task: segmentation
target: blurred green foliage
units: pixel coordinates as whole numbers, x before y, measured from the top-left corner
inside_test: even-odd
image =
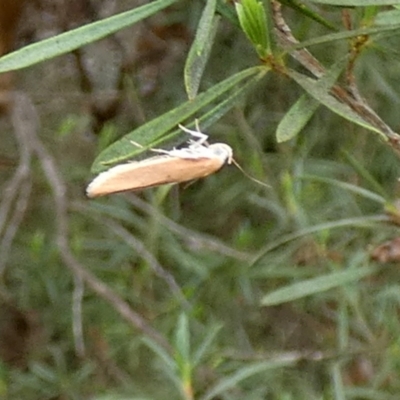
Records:
[[[169,27],[177,23],[191,34],[172,67],[156,63],[160,71],[151,94],[142,93],[139,69],[124,73],[117,93],[133,116],[122,107],[95,131],[88,107],[77,107],[76,88],[63,79],[61,66],[68,56],[52,59],[100,38],[128,26],[126,17],[107,18],[36,44],[4,57],[4,65],[17,69],[47,59],[45,77],[38,66],[20,72],[41,120],[40,138],[54,159],[60,176],[67,186],[68,247],[81,266],[103,282],[166,341],[160,341],[132,322],[101,290],[95,291],[84,276],[84,291],[80,299],[78,274],[67,266],[57,239],[59,225],[54,187],[37,157],[30,162],[32,191],[21,224],[13,223],[11,211],[3,217],[4,201],[0,204],[0,216],[9,222],[2,227],[0,248],[6,260],[1,265],[0,350],[0,399],[156,399],[275,399],[279,400],[326,399],[397,399],[400,388],[399,337],[399,259],[370,256],[380,243],[396,237],[398,158],[394,133],[388,126],[398,127],[399,36],[400,20],[377,0],[375,6],[361,7],[356,1],[292,2],[244,1],[235,5],[241,12],[238,19],[231,1],[157,1],[123,14],[137,24]],[[196,117],[210,135],[210,141],[230,143],[236,160],[246,172],[270,185],[269,189],[250,180],[232,165],[203,180],[88,201],[82,195],[93,159],[111,162],[144,153],[129,145],[132,139],[150,147],[169,147],[187,139],[177,128],[177,123],[193,124]],[[5,124],[3,143],[17,161],[21,150],[12,143],[12,128]],[[274,29],[281,15],[298,44],[285,42],[280,29]],[[300,50],[309,50],[320,63],[316,73],[310,58],[302,64]],[[3,187],[8,189],[15,169],[9,168],[0,175]],[[7,226],[18,228],[10,246],[4,248]],[[176,44],[163,37],[167,52],[173,52]],[[6,360],[7,350],[16,347],[21,351]],[[335,81],[345,94],[335,91]],[[253,13],[262,8],[266,15]]]

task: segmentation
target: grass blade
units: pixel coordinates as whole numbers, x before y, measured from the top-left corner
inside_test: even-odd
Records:
[[[55,57],[64,54],[114,33],[152,15],[176,2],[178,0],[158,0],[134,9],[78,28],[27,46],[19,50],[0,58],[0,72],[4,72],[14,70],[21,69]]]
[[[295,300],[340,286],[359,280],[375,272],[373,268],[366,267],[364,268],[350,269],[345,271],[337,272],[291,284],[270,293],[263,297],[260,303],[264,306],[268,306],[280,304]]]
[[[210,55],[215,35],[217,30],[219,18],[215,16],[216,0],[208,0],[206,7],[205,7],[197,29],[196,36],[190,50],[185,64],[184,75],[186,91],[189,99],[193,99],[196,97],[200,84],[201,78]]]

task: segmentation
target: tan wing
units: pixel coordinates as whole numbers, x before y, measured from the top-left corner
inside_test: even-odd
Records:
[[[157,156],[143,161],[124,164],[116,166],[107,171],[102,173],[95,178],[89,185],[86,192],[88,197],[95,197],[115,193],[127,191],[133,191],[169,183],[179,183],[204,177],[218,171],[226,161],[217,157],[188,159],[166,156]]]

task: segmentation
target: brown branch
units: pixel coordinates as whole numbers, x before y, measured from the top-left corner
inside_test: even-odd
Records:
[[[0,242],[0,276],[4,274],[12,244],[25,215],[26,211],[28,207],[32,184],[31,180],[27,178],[27,179],[21,181],[20,190],[19,190],[12,216],[10,218],[2,238]]]
[[[363,119],[380,130],[387,138],[389,143],[396,152],[400,153],[400,136],[391,129],[375,112],[367,103],[365,99],[360,94],[354,83],[351,87],[342,88],[338,85],[335,85],[331,88],[331,92],[338,100],[347,105]],[[286,23],[282,15],[281,8],[281,4],[276,0],[271,0],[272,8],[272,14],[275,25],[275,30],[279,42],[288,52],[291,56],[316,77],[320,78],[325,74],[326,70],[320,63],[307,49],[294,50],[290,47],[299,43],[292,33],[290,28]]]
[[[0,245],[0,277],[4,274],[8,258],[9,251],[12,247],[12,243],[22,221],[28,206],[28,201],[31,189],[31,167],[32,149],[30,145],[29,139],[31,131],[36,129],[37,124],[35,119],[27,109],[17,113],[14,106],[11,112],[11,122],[16,140],[19,148],[19,164],[14,174],[2,191],[3,198],[0,207],[0,233],[2,237]]]
[[[48,152],[39,138],[36,131],[31,131],[29,139],[32,148],[38,157],[44,173],[51,188],[53,193],[55,206],[56,234],[56,241],[61,257],[65,264],[71,271],[75,275],[84,281],[93,291],[112,305],[122,317],[137,329],[151,338],[166,349],[171,351],[171,347],[163,336],[149,325],[142,316],[132,310],[128,303],[123,300],[117,293],[88,271],[76,260],[71,251],[68,241],[67,193],[65,184],[59,174],[56,164],[52,155]],[[37,115],[31,100],[24,94],[15,94],[14,108],[16,107],[15,112],[23,112],[23,110],[29,110]]]
[[[113,221],[109,219],[107,221],[107,226],[112,229],[112,231],[122,239],[130,246],[139,254],[140,254],[154,272],[165,281],[170,288],[171,292],[175,294],[186,308],[191,308],[190,304],[185,297],[180,287],[177,283],[173,275],[169,273],[145,247],[143,243],[135,237],[128,231],[120,225]]]

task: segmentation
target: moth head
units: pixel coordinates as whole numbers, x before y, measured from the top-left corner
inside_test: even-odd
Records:
[[[231,164],[233,159],[233,152],[232,148],[228,145],[224,143],[217,143],[209,145],[208,149],[211,150],[214,155],[223,161],[223,163]]]

